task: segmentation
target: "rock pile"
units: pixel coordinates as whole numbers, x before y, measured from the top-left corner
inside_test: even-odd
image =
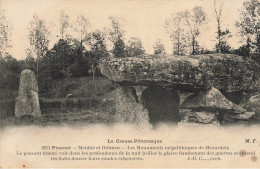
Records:
[[[255,114],[254,112],[249,112],[247,111],[242,107],[234,103],[233,103],[227,99],[225,97],[220,91],[213,87],[208,91],[206,92],[201,92],[197,94],[192,95],[187,98],[181,106],[181,108],[187,109],[189,110],[185,117],[184,116],[183,122],[190,122],[207,123],[205,124],[212,123],[225,123],[225,121],[231,122],[229,121],[249,120],[251,116]]]
[[[38,87],[36,79],[34,74],[35,73],[30,70],[26,69],[21,72],[21,73],[19,89],[18,93],[18,97],[16,98],[15,109],[15,115],[16,117],[20,117],[26,115],[34,116],[36,117],[40,117],[41,115],[39,100],[38,93]]]

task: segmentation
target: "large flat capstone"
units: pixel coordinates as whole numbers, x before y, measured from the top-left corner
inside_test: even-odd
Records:
[[[207,89],[214,87],[219,90],[231,92],[232,91],[242,91],[259,90],[260,86],[260,65],[253,60],[243,60],[243,58],[239,56],[231,54],[209,54],[205,55],[180,56],[168,55],[145,55],[141,57],[115,58],[110,57],[101,59],[99,66],[103,75],[115,82],[126,85],[138,85],[145,86],[154,85],[175,87],[186,90],[197,90]]]

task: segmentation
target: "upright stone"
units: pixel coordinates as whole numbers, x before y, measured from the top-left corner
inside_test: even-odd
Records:
[[[119,123],[123,123],[134,124],[142,128],[149,128],[150,126],[149,121],[149,117],[148,112],[142,104],[138,103],[138,99],[134,88],[128,87],[121,87],[121,86],[116,89],[115,93],[116,99],[116,110],[115,121]]]
[[[38,87],[34,72],[30,71],[32,70],[24,69],[21,74],[20,81],[18,96],[16,99],[15,108],[15,116],[18,117],[25,115],[29,115],[37,117],[40,117],[41,115],[40,107],[39,102],[38,91]]]

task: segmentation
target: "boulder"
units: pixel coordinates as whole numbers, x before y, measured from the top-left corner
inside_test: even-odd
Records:
[[[102,74],[111,80],[118,83],[128,85],[138,85],[147,86],[152,85],[165,86],[169,86],[187,91],[198,91],[207,89],[214,87],[219,90],[227,92],[236,91],[248,91],[260,89],[260,82],[259,78],[260,74],[260,66],[255,60],[245,60],[240,56],[232,54],[208,54],[206,55],[176,56],[172,55],[145,55],[141,57],[115,58],[109,57],[101,59],[99,66]]]
[[[203,110],[210,111],[208,110],[215,111],[231,111],[235,113],[242,113],[246,111],[244,108],[238,105],[233,103],[227,99],[225,97],[219,90],[215,88],[212,88],[206,92],[200,92],[196,94],[189,96],[184,102],[181,106],[181,108],[196,110]]]
[[[240,114],[228,113],[224,114],[224,120],[229,121],[233,120],[231,119],[240,120],[248,120],[256,113],[254,112],[244,112]]]
[[[38,87],[34,72],[33,72],[30,70],[26,69],[21,72],[19,89],[18,93],[18,97],[16,98],[15,109],[15,116],[18,117],[26,115],[28,115],[36,117],[40,117],[41,115],[39,100],[38,93]]]
[[[189,113],[188,111],[182,121],[183,122],[189,122],[202,123],[206,124],[213,123],[218,123],[217,117],[216,113],[212,112],[208,112],[204,111],[199,112],[189,111]]]
[[[249,102],[248,100],[248,105],[247,106],[249,107],[258,114],[260,114],[260,94],[250,97]]]
[[[194,94],[195,93],[191,93],[178,90],[178,92],[177,90],[180,100],[180,106],[186,99],[186,98],[190,97],[189,96]]]
[[[149,86],[143,91],[142,96],[142,103],[149,113],[150,121],[153,125],[159,122],[164,122],[179,121],[179,104],[180,100],[176,89],[168,88],[157,86]]]
[[[148,111],[145,108],[142,104],[138,103],[138,99],[134,88],[132,87],[125,87],[119,86],[115,91],[116,104],[116,108],[115,121],[118,123],[125,123],[134,124],[142,128],[150,128]]]
[[[209,130],[215,128],[219,128],[220,126],[220,124],[219,123],[215,123],[203,124],[202,126],[202,123],[190,123],[184,122],[180,122],[179,121],[177,130],[181,130],[186,129],[194,131],[192,130],[197,129],[199,129],[196,131],[200,131],[201,129],[205,130]]]

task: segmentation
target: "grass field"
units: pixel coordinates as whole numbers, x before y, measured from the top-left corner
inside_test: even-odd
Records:
[[[0,104],[1,122],[1,126],[37,125],[45,126],[48,125],[76,125],[96,123],[109,123],[113,121],[113,116],[115,113],[115,103],[113,99],[113,92],[116,87],[112,82],[107,79],[103,77],[97,77],[94,84],[91,77],[80,77],[82,78],[61,79],[53,82],[51,88],[48,89],[48,93],[43,92],[39,94],[42,117],[37,118],[26,116],[20,118],[14,117],[14,111],[15,99],[1,100]],[[70,97],[66,98],[69,93]]]

